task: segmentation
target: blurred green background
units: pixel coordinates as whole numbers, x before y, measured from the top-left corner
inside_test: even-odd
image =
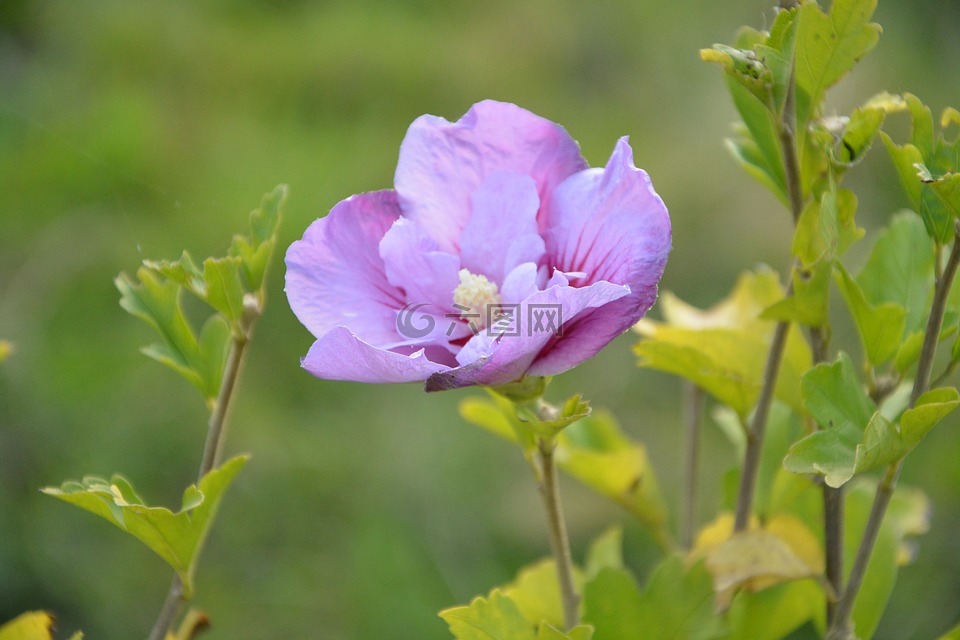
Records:
[[[37,488],[90,473],[124,472],[152,502],[173,505],[196,471],[207,419],[203,403],[186,382],[136,351],[153,336],[119,308],[112,277],[145,259],[221,253],[264,192],[284,181],[292,193],[280,238],[284,248],[339,200],[357,192],[389,187],[406,125],[423,112],[457,119],[474,102],[487,97],[515,102],[566,126],[592,164],[604,164],[618,136],[630,134],[638,165],[646,167],[673,215],[675,246],[663,285],[703,306],[723,297],[739,271],[760,262],[786,267],[790,238],[789,216],[727,158],[721,143],[735,117],[718,69],[698,61],[697,49],[730,39],[740,23],[761,27],[773,21],[767,1],[495,0],[481,2],[358,0],[204,0],[193,2],[1,0],[0,5],[0,337],[15,342],[16,353],[0,367],[0,621],[37,607],[56,612],[62,633],[82,628],[92,640],[145,637],[166,591],[170,573],[157,557],[104,522],[38,493]],[[214,618],[213,638],[427,639],[449,637],[436,612],[509,579],[518,567],[548,554],[540,503],[519,452],[459,420],[455,404],[474,390],[427,396],[416,386],[374,386],[316,381],[297,367],[311,340],[285,304],[279,260],[270,277],[270,301],[250,351],[230,429],[228,452],[251,451],[253,459],[229,493],[200,567],[197,604]],[[933,499],[933,532],[921,538],[919,561],[904,570],[878,638],[929,638],[960,619],[960,439],[956,417],[936,430],[907,464],[903,482],[925,487]],[[960,104],[960,9],[954,1],[882,2],[875,17],[885,28],[879,47],[831,99],[841,112],[882,89],[915,92],[935,109]],[[679,386],[674,379],[635,368],[628,335],[553,386],[554,398],[577,390],[616,413],[631,434],[646,441],[669,500],[677,493]],[[611,521],[625,524],[628,561],[642,575],[657,555],[649,537],[615,508],[571,482],[564,484],[575,555]],[[904,203],[882,149],[850,177],[861,198],[861,222],[874,228]],[[731,448],[715,428],[707,425],[703,516],[715,511],[720,499],[715,479],[733,463]]]

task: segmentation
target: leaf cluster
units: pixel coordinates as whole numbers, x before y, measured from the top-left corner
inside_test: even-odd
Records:
[[[122,273],[114,282],[121,294],[120,304],[125,310],[149,324],[161,336],[161,342],[142,348],[143,353],[177,372],[197,388],[212,407],[222,384],[222,375],[231,341],[248,339],[265,303],[264,280],[275,245],[281,210],[286,196],[286,186],[280,185],[264,197],[259,208],[249,215],[249,234],[235,235],[225,257],[209,257],[198,264],[186,250],[177,261],[145,261],[134,278]],[[188,292],[204,303],[211,311],[198,332],[189,321],[182,304],[183,291]]]

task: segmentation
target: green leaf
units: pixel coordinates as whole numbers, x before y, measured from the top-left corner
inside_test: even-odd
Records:
[[[938,639],[940,640],[960,640],[960,624],[959,624],[945,634]]]
[[[603,568],[594,578],[585,584],[582,595],[583,621],[593,626],[598,640],[606,638],[647,638],[646,634],[654,632],[654,628],[645,625],[644,600],[638,587],[632,576],[625,569]]]
[[[206,285],[204,281],[203,274],[187,251],[183,251],[180,259],[173,261],[157,261],[145,260],[143,264],[146,268],[181,285],[202,300],[206,300]]]
[[[115,283],[121,294],[120,304],[126,311],[148,323],[159,333],[163,342],[143,347],[142,352],[149,357],[171,368],[195,386],[210,403],[218,396],[230,338],[229,329],[223,319],[212,317],[206,322],[198,339],[183,310],[181,303],[181,287],[176,281],[165,279],[161,280],[154,269],[146,266],[140,268],[137,273],[139,283],[134,283],[125,273],[115,278]]]
[[[98,515],[140,540],[168,563],[180,576],[188,598],[193,589],[193,577],[199,552],[211,526],[224,493],[233,479],[249,459],[245,456],[237,456],[204,476],[196,487],[191,486],[185,490],[180,512],[174,513],[167,508],[146,506],[139,498],[128,481],[117,474],[109,481],[95,477],[87,477],[81,482],[66,482],[60,488],[48,487],[43,492]]]
[[[728,615],[731,629],[730,640],[781,640],[810,620],[822,618],[824,594],[822,588],[815,579],[807,579],[788,582],[757,591],[740,591],[732,602]]]
[[[718,606],[724,610],[728,607],[737,591],[749,585],[754,585],[761,581],[779,582],[800,580],[820,576],[819,568],[812,567],[794,551],[790,544],[775,532],[764,530],[749,530],[735,533],[711,551],[707,557],[706,564],[712,575]],[[794,520],[797,525],[801,525],[800,521]]]
[[[588,550],[584,573],[588,581],[598,574],[601,569],[606,568],[622,569],[624,567],[622,553],[622,529],[618,526],[613,526],[592,542]]]
[[[908,454],[930,430],[960,404],[960,395],[955,388],[940,388],[923,394],[912,408],[905,411],[900,419],[899,429],[880,412],[874,413],[861,433],[853,420],[812,434],[794,444],[784,462],[785,468],[795,473],[818,473],[825,476],[825,482],[832,487],[842,486],[856,474],[896,462]]]
[[[886,116],[886,111],[879,108],[860,107],[854,111],[847,122],[837,146],[832,155],[833,161],[844,167],[852,166],[861,161],[871,146]]]
[[[879,365],[892,358],[897,352],[906,326],[907,310],[898,304],[890,302],[874,305],[869,302],[860,286],[840,263],[836,263],[836,279],[838,286],[856,325],[868,361],[873,365]]]
[[[180,287],[173,281],[161,281],[149,268],[141,267],[137,272],[139,284],[134,283],[125,273],[115,278],[115,283],[121,294],[120,305],[129,313],[140,318],[152,326],[161,336],[163,343],[152,345],[143,350],[146,355],[172,368],[193,384],[208,398],[211,394],[211,390],[199,372],[203,367],[196,336],[182,310],[180,298]]]
[[[24,613],[0,626],[0,640],[52,640],[52,630],[54,622],[53,616],[43,611],[34,611]],[[69,640],[82,640],[83,634],[77,631]]]
[[[580,625],[572,629],[566,634],[555,627],[546,623],[542,623],[538,631],[537,640],[591,640],[593,636],[593,628],[587,625]]]
[[[948,173],[936,178],[921,178],[923,182],[929,186],[952,214],[954,218],[960,217],[960,173]]]
[[[243,302],[244,290],[241,280],[242,262],[240,258],[207,258],[203,264],[203,277],[205,285],[207,303],[222,314],[232,324],[239,327],[244,314]]]
[[[288,192],[287,185],[279,185],[270,193],[264,195],[259,208],[252,211],[249,217],[251,233],[249,237],[235,236],[229,250],[229,256],[240,258],[245,279],[245,290],[252,293],[262,290],[265,276],[276,242],[277,234]]]
[[[561,469],[584,484],[617,503],[649,528],[662,544],[666,542],[667,510],[660,493],[658,480],[643,445],[630,439],[625,435],[612,415],[603,411],[597,411],[592,415],[571,426],[558,437],[556,458]]]
[[[610,568],[602,569],[595,578],[585,585],[583,595],[583,621],[594,626],[596,638],[643,638],[647,640],[675,640],[679,638],[702,640],[725,637],[724,621],[714,613],[713,590],[710,576],[701,563],[688,568],[680,555],[670,555],[654,569],[645,590],[641,593],[630,575],[626,571]]]
[[[563,610],[555,562],[551,558],[523,568],[518,574],[514,582],[500,589],[501,593],[509,598],[517,607],[525,619],[530,622],[545,622],[559,627],[563,626]],[[579,574],[575,579],[579,583]]]
[[[809,270],[795,270],[793,280],[794,286],[792,295],[780,301],[764,311],[762,317],[766,319],[799,323],[807,326],[816,327],[822,326],[827,322],[830,277],[833,265],[829,262],[821,262]]]
[[[928,432],[955,409],[960,403],[960,394],[954,387],[944,387],[928,391],[919,397],[914,406],[904,412],[900,420],[900,446],[906,449],[904,454],[917,445]]]
[[[728,78],[728,87],[736,107],[747,130],[747,135],[728,143],[743,149],[745,153],[739,154],[734,146],[734,157],[741,161],[748,160],[767,177],[761,180],[781,201],[786,202],[786,181],[778,130],[778,126],[768,105],[734,79]],[[755,153],[751,152],[751,144],[755,150]]]
[[[634,327],[644,338],[633,348],[639,357],[639,365],[675,374],[695,383],[723,403],[734,408],[741,417],[746,416],[755,404],[761,387],[766,353],[776,322],[761,318],[763,311],[784,297],[776,274],[765,268],[743,274],[728,297],[707,311],[693,308],[667,293],[662,297],[661,307],[668,322],[663,324],[644,319]],[[810,367],[810,350],[801,333],[792,328],[788,335],[786,350],[776,390],[776,397],[796,408],[800,408],[799,375]]]
[[[525,619],[515,602],[498,590],[494,590],[488,598],[477,597],[467,606],[454,607],[443,611],[439,614],[447,623],[455,638],[459,640],[537,640],[535,625]]]
[[[848,355],[841,353],[833,364],[821,363],[802,377],[802,391],[806,407],[810,415],[823,429],[841,428],[851,425],[859,431],[863,430],[876,410],[874,403],[866,394],[855,372],[854,367]]]
[[[909,200],[912,208],[920,214],[929,235],[936,241],[947,244],[953,235],[953,221],[956,215],[956,209],[951,212],[947,202],[953,202],[951,185],[945,183],[936,189],[925,183],[935,182],[941,177],[957,170],[956,149],[952,148],[956,143],[946,144],[942,137],[934,138],[933,119],[930,111],[916,96],[905,94],[904,99],[911,113],[912,126],[911,143],[897,146],[885,132],[880,134],[896,169],[901,185]],[[938,195],[937,189],[943,192],[943,196]]]
[[[532,407],[521,404],[516,405],[515,411],[518,418],[524,424],[539,438],[550,443],[562,431],[571,425],[589,415],[591,410],[588,400],[584,400],[579,393],[570,397],[558,411],[550,407],[542,407],[536,412]]]
[[[807,122],[816,116],[827,89],[836,83],[854,67],[856,63],[876,45],[881,31],[879,25],[869,22],[876,8],[876,0],[833,0],[829,15],[824,13],[815,2],[805,2],[800,6],[796,18],[795,69],[797,130],[804,131]]]
[[[875,306],[891,301],[906,310],[906,330],[913,332],[924,328],[933,291],[934,249],[921,220],[910,212],[900,212],[893,217],[889,226],[879,234],[866,264],[856,279],[867,301]]]
[[[809,267],[824,262],[830,262],[845,252],[849,246],[864,236],[865,230],[856,226],[855,218],[858,202],[855,194],[847,189],[831,189],[824,192],[820,201],[813,201],[804,209],[798,222],[793,241],[792,252],[804,266]]]

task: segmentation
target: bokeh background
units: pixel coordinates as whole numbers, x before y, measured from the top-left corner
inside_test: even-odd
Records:
[[[56,612],[62,633],[81,628],[94,640],[145,637],[170,582],[162,561],[103,521],[38,493],[37,488],[91,473],[124,472],[152,502],[173,505],[194,475],[204,437],[206,408],[187,382],[137,352],[153,335],[119,308],[112,279],[145,259],[221,253],[264,192],[285,181],[291,193],[280,241],[284,248],[339,200],[353,193],[390,186],[400,141],[409,122],[425,112],[456,119],[474,102],[487,97],[516,102],[567,127],[591,164],[604,164],[618,136],[630,134],[638,164],[648,170],[673,215],[675,248],[662,285],[701,306],[723,297],[739,271],[762,261],[782,270],[787,264],[791,224],[781,207],[727,158],[721,143],[735,117],[718,69],[698,61],[697,49],[730,39],[739,24],[770,25],[768,1],[538,0],[443,1],[439,0],[202,0],[195,2],[4,0],[0,3],[0,337],[15,342],[16,353],[0,367],[0,621],[37,607]],[[198,604],[214,618],[213,638],[428,639],[449,637],[436,612],[508,580],[518,567],[548,553],[540,504],[524,463],[511,447],[459,420],[455,405],[472,390],[427,396],[418,386],[367,386],[314,380],[297,366],[312,340],[285,305],[279,261],[271,273],[269,306],[252,345],[232,418],[227,450],[254,455],[227,497],[200,567]],[[956,416],[935,430],[907,465],[902,482],[924,487],[931,495],[933,532],[920,539],[920,557],[902,575],[878,638],[930,638],[960,619],[960,438]],[[881,89],[916,92],[936,110],[960,102],[960,7],[946,0],[882,1],[875,17],[886,30],[877,49],[830,99],[841,113]],[[673,379],[636,368],[626,335],[593,360],[555,382],[554,397],[578,390],[618,415],[629,433],[647,443],[668,499],[676,497],[679,473],[679,385]],[[649,537],[620,511],[572,482],[563,481],[575,555],[612,521],[625,525],[628,561],[642,576],[657,554]],[[879,149],[850,178],[861,197],[861,222],[875,227],[903,204],[890,163]],[[703,516],[718,508],[718,478],[733,462],[731,448],[715,427],[706,425]]]

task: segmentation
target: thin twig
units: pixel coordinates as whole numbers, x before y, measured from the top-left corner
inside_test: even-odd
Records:
[[[847,640],[851,635],[851,617],[855,601],[860,589],[888,506],[896,486],[903,462],[902,458],[889,466],[883,478],[877,487],[875,497],[864,533],[853,564],[847,584],[836,606],[834,618],[827,635],[828,640]],[[937,278],[934,296],[926,328],[909,405],[913,407],[922,394],[929,390],[930,378],[943,321],[948,296],[960,262],[960,222],[955,227],[954,244],[942,274]]]
[[[208,423],[208,430],[198,475],[197,483],[216,466],[220,454],[228,411],[235,389],[242,363],[245,347],[248,341],[246,337],[236,337],[232,340],[224,370],[222,383]],[[169,630],[185,602],[183,584],[179,575],[175,575],[159,614],[147,640],[164,640]]]
[[[183,594],[183,586],[179,576],[175,574],[163,605],[150,633],[147,640],[164,640],[166,637],[170,628],[184,603]]]
[[[780,365],[785,348],[790,322],[779,322],[776,326],[764,371],[763,384],[747,437],[743,468],[740,479],[735,521],[735,532],[745,531],[749,524],[766,427]]]
[[[702,388],[691,382],[685,382],[684,387],[684,418],[686,438],[683,481],[683,492],[684,504],[681,515],[681,544],[684,549],[690,549],[692,545],[697,523],[700,444],[700,426],[704,407],[705,395]]]
[[[227,414],[239,374],[246,345],[248,341],[245,337],[239,338],[235,337],[232,341],[225,367],[220,391],[209,420],[207,435],[198,475],[198,482],[208,473],[214,469],[220,456]]]
[[[762,387],[747,436],[743,468],[741,473],[735,520],[735,532],[744,531],[749,524],[766,427],[790,323],[782,320],[776,326],[765,367]],[[803,193],[795,138],[796,116],[794,71],[791,70],[780,126],[780,139],[783,155],[787,192],[789,198],[792,218],[796,227],[803,209]],[[787,297],[792,293],[792,270],[787,288]]]
[[[580,598],[575,589],[573,582],[573,567],[568,536],[563,515],[559,492],[558,481],[554,455],[555,451],[555,441],[545,441],[541,439],[538,443],[538,450],[541,466],[540,490],[547,513],[550,543],[555,560],[563,607],[565,627],[568,631],[579,624],[579,604]]]

